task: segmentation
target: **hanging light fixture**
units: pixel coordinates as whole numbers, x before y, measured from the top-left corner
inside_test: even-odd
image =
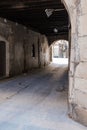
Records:
[[[56,28],[53,29],[54,33],[58,33],[58,29]]]
[[[46,12],[47,17],[50,17],[54,11],[54,9],[45,9],[45,14]]]
[[[45,12],[48,18],[49,17],[53,14],[54,11],[62,11],[66,9],[45,9]]]

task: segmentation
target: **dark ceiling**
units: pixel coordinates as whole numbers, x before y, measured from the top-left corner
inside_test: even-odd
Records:
[[[13,21],[17,22],[33,29],[40,32],[40,33],[45,34],[49,36],[51,36],[61,34],[66,34],[67,36],[68,30],[68,15],[66,10],[64,6],[61,2],[61,0],[13,0],[0,0],[0,17],[3,17]],[[47,17],[45,10],[47,9],[54,9],[54,10],[51,16]]]

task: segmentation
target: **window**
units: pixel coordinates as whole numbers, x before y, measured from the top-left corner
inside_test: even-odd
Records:
[[[35,57],[35,46],[36,45],[32,44],[32,55],[30,56]]]

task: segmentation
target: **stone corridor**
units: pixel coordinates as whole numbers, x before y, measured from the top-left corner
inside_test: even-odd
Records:
[[[56,64],[57,63],[53,63],[44,69],[37,69],[33,71],[30,71],[29,75],[25,73],[26,74],[13,78],[4,80],[4,82],[0,80],[0,126],[0,130],[69,130],[67,129],[74,130],[86,130],[87,128],[75,122],[71,119],[68,116],[68,105],[67,101],[68,97],[68,75],[67,66],[66,64],[62,65]]]

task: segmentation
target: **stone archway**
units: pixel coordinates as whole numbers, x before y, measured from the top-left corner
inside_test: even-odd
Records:
[[[61,58],[67,58],[68,60],[69,56],[69,44],[68,40],[60,39],[59,39],[55,40],[55,41],[51,43],[50,48],[50,60],[52,63],[53,59],[58,58],[56,59]]]
[[[87,19],[87,0],[62,0],[62,1],[66,8],[69,14],[71,23],[71,43],[70,58],[70,62],[69,79],[69,113],[70,117],[71,117],[77,121],[87,126],[87,99],[86,101],[87,95],[87,69],[86,71],[87,65],[87,31],[87,25],[86,27]]]

